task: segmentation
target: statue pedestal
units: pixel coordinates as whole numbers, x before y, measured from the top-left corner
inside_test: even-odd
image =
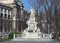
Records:
[[[37,32],[27,32],[27,31],[23,33],[22,37],[25,38],[42,38],[42,34]]]

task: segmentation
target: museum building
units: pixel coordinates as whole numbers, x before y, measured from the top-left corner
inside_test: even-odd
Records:
[[[17,33],[18,31],[19,33],[20,29],[19,25],[20,21],[23,11],[23,4],[17,0],[0,0],[0,32],[13,32],[14,28],[13,30],[14,25],[13,27],[13,21],[14,21],[13,19],[14,15],[16,19],[15,22],[15,29]]]

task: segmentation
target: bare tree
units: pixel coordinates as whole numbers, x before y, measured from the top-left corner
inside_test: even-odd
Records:
[[[46,17],[44,19],[46,19],[46,22],[44,21],[46,23],[45,27],[46,26],[45,30],[46,28],[48,33],[54,32],[53,31],[57,33],[59,31],[60,33],[59,29],[60,27],[59,23],[60,23],[59,17],[60,17],[59,13],[60,15],[59,11],[60,13],[60,0],[27,0],[34,9],[35,9],[37,13],[36,17],[37,15],[37,21],[40,22],[42,21],[39,19],[41,19],[42,19],[43,16],[42,17],[40,15],[41,13],[42,12],[43,12],[42,15],[44,15]],[[40,18],[38,17],[41,17],[41,18]],[[38,25],[40,26],[42,25]],[[40,28],[41,28],[42,27],[40,27]]]
[[[42,4],[41,2],[43,2],[43,0],[27,0],[29,4],[30,4],[33,9],[35,9],[36,13],[36,18],[35,16],[37,23],[38,21],[38,25],[37,26],[42,29],[42,25],[41,21],[42,15],[40,17],[40,12],[41,12],[40,8]]]

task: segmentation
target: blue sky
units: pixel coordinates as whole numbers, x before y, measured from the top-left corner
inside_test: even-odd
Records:
[[[30,8],[30,6],[27,0],[21,0],[24,6],[24,9],[28,11]]]

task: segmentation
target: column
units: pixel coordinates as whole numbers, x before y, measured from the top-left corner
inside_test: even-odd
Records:
[[[7,18],[8,16],[8,10],[6,10]]]
[[[17,10],[16,6],[14,6],[13,11],[13,32],[15,33],[16,31],[16,18]],[[15,34],[13,36],[14,40],[15,38]]]
[[[0,8],[1,12],[0,10],[0,14],[4,11],[2,10],[4,9]],[[1,32],[3,32],[3,26],[2,24],[2,28]],[[2,20],[3,22],[3,19]]]
[[[1,7],[0,9],[0,15],[1,13]]]
[[[22,18],[23,14],[23,7],[21,5],[21,21],[23,17]]]
[[[11,15],[12,13],[10,9],[10,11],[10,17],[11,19]]]
[[[11,9],[10,11],[10,22],[11,20]],[[11,22],[10,24],[10,33],[11,31]]]
[[[21,5],[21,18],[20,18],[22,22],[23,20],[23,7]],[[23,28],[21,24],[21,33],[23,30]]]
[[[14,15],[13,20],[13,29],[14,33],[15,33],[16,27],[16,17]],[[14,40],[15,38],[15,34],[13,36]]]
[[[1,14],[1,7],[0,9],[0,16]],[[0,26],[0,33],[1,31],[1,24]]]
[[[4,27],[4,17],[5,11],[4,13],[5,9],[3,7],[2,11],[3,15],[3,32],[5,32]]]
[[[14,15],[13,20],[13,28],[14,34],[16,30],[16,17]],[[15,40],[15,35],[15,33],[13,39],[14,38]]]
[[[6,9],[7,19],[8,20],[8,9]],[[5,23],[7,23],[7,33],[8,31],[8,27],[9,29],[8,25],[8,21]]]
[[[1,7],[0,9],[0,16],[1,14]],[[0,27],[1,28],[1,24]],[[1,33],[1,30],[0,31]]]
[[[16,11],[17,13],[16,8],[13,8],[13,29],[15,33],[16,27],[16,13],[17,15]]]
[[[16,20],[15,22],[16,19],[14,15],[13,20],[13,28],[15,31],[16,27]]]

